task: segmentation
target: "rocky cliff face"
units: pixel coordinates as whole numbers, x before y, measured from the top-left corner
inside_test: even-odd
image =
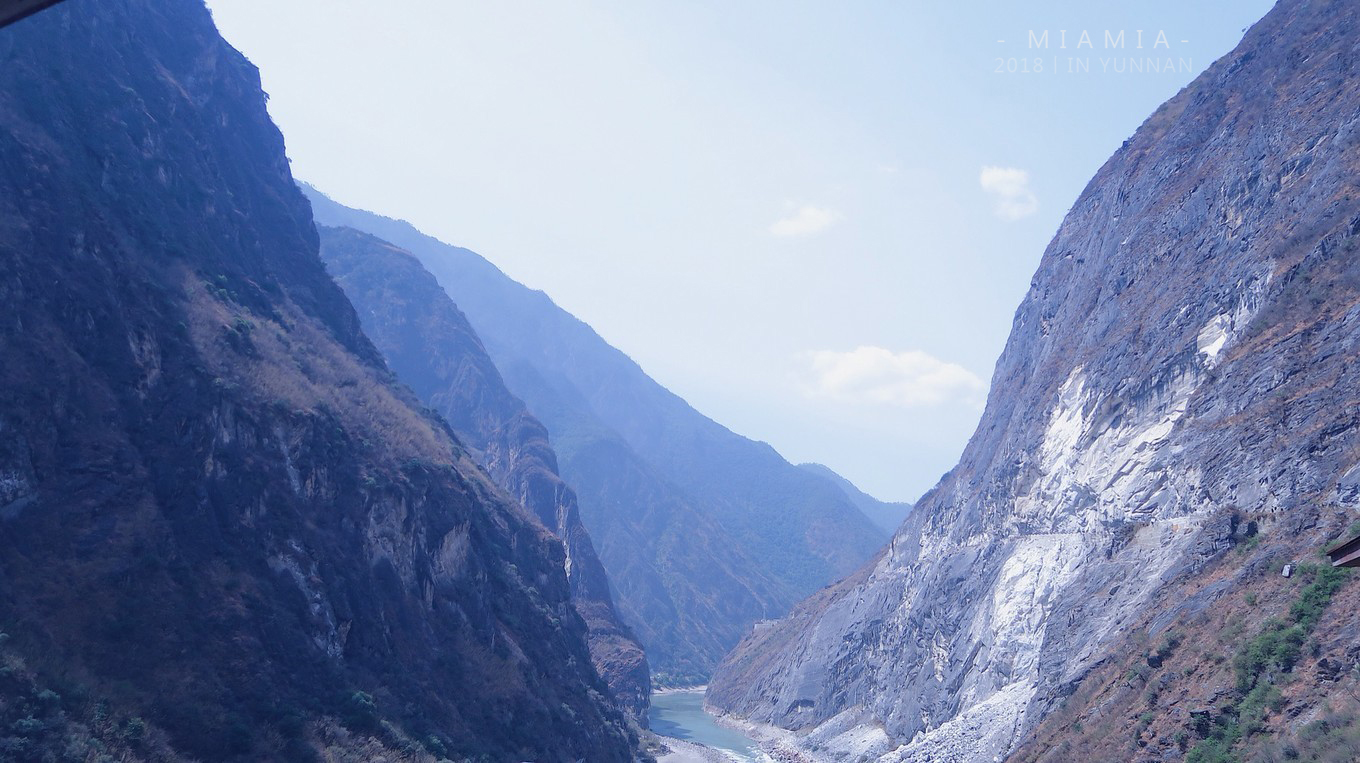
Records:
[[[378,238],[347,228],[320,228],[321,253],[329,271],[353,302],[364,330],[384,356],[389,366],[423,401],[448,421],[497,483],[529,509],[564,542],[566,568],[576,608],[589,628],[592,660],[620,705],[645,725],[651,690],[648,666],[643,650],[616,613],[608,579],[581,519],[574,491],[557,475],[557,458],[549,443],[547,430],[508,389],[465,317],[415,257]]]
[[[1360,434],[1355,410],[1360,339],[1360,185],[1360,117],[1355,90],[1360,9],[1348,1],[1285,0],[1247,34],[1240,46],[1151,116],[1089,183],[1046,251],[996,369],[987,410],[960,463],[916,507],[880,558],[843,583],[802,604],[790,618],[749,636],[714,677],[708,700],[725,711],[807,732],[804,743],[831,759],[979,761],[1005,755],[1093,669],[1111,659],[1133,626],[1168,627],[1147,617],[1171,590],[1195,580],[1236,541],[1260,528],[1262,545],[1289,542],[1329,511],[1356,505]]]
[[[342,206],[314,191],[309,192],[320,222],[357,228],[403,247],[416,255],[467,315],[510,388],[550,430],[564,478],[578,491],[583,517],[617,590],[620,609],[646,645],[658,681],[665,683],[702,683],[720,658],[755,621],[783,614],[796,599],[859,566],[881,542],[882,534],[834,482],[786,463],[770,446],[741,438],[705,417],[645,375],[637,365],[543,295],[514,282],[477,254],[433,240],[405,223]]]
[[[0,714],[15,719],[0,739],[0,757],[17,760],[96,759],[306,760],[337,756],[478,757],[500,760],[630,760],[626,721],[605,700],[568,587],[561,543],[492,484],[444,424],[395,383],[342,292],[324,272],[308,204],[295,185],[254,68],[220,38],[198,0],[74,0],[0,32],[0,619],[3,624]]]

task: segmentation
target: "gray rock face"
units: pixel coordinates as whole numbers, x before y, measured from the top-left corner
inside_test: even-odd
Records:
[[[1352,2],[1281,2],[1233,51],[1150,117],[1089,183],[1046,251],[997,368],[986,412],[959,465],[921,500],[881,556],[847,581],[809,600],[784,621],[749,635],[714,676],[708,701],[734,714],[808,732],[804,742],[832,759],[979,761],[1004,756],[1076,679],[1098,662],[1123,625],[1165,584],[1193,573],[1245,531],[1238,516],[1284,512],[1318,502],[1356,505],[1357,422],[1360,267],[1355,255],[1360,224],[1360,118],[1356,94],[1357,7]]]

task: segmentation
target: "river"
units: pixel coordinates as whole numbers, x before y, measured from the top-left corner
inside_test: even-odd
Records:
[[[656,734],[701,744],[728,754],[736,761],[753,763],[760,759],[758,747],[751,739],[739,731],[722,726],[703,710],[704,691],[700,690],[658,692],[652,696],[649,717],[651,729]]]

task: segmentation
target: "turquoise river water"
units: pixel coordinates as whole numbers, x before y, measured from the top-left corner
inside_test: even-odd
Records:
[[[649,717],[651,730],[658,734],[701,744],[725,752],[734,754],[739,761],[757,761],[758,748],[752,740],[739,731],[718,725],[713,718],[703,710],[703,690],[663,692],[652,696]]]

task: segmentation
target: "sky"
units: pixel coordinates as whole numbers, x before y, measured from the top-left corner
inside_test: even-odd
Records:
[[[882,500],[915,500],[955,464],[981,414],[992,370],[1044,248],[1089,178],[1151,112],[1232,47],[1272,3],[1262,0],[888,2],[769,0],[484,0],[208,0],[223,35],[260,67],[271,114],[284,133],[294,173],[342,203],[405,219],[446,242],[476,250],[519,282],[544,291],[702,412],[740,434],[770,443],[789,460],[823,462]]]

